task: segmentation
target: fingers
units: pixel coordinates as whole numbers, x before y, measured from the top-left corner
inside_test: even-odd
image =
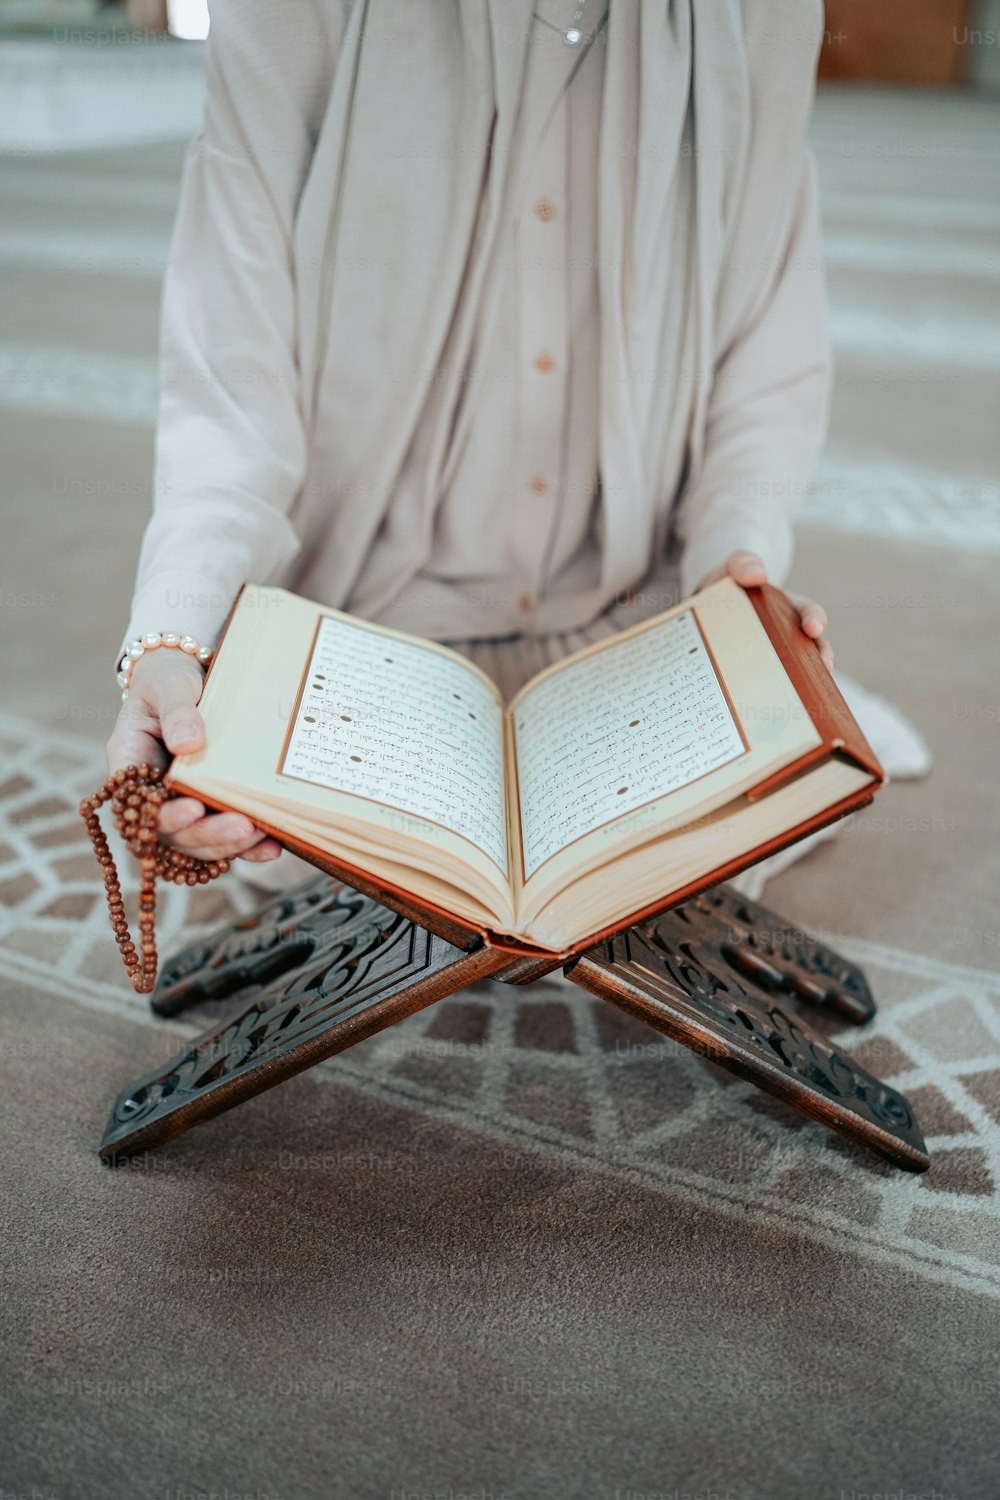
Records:
[[[202,670],[195,662],[176,652],[155,652],[140,658],[133,669],[129,695],[123,706],[106,751],[110,771],[141,763],[166,767],[172,755],[196,752],[207,742],[204,723],[197,707],[203,684]],[[209,813],[197,798],[179,797],[166,801],[159,811],[158,829],[161,842],[204,861],[243,858],[256,863],[278,858],[282,846],[256,828],[250,819],[238,813]]]
[[[159,737],[170,754],[192,753],[203,748],[206,741],[204,724],[197,707],[204,681],[203,673],[198,664],[182,653],[155,651],[141,658],[133,668],[129,697],[125,706],[126,714],[130,710],[141,719],[145,714],[159,725]]]
[[[759,556],[748,551],[742,550],[730,554],[725,563],[705,575],[696,586],[698,591],[729,576],[742,586],[749,587],[762,584],[767,581],[767,571],[765,563]]]
[[[178,797],[164,803],[160,810],[158,821],[158,828],[161,835],[170,835],[191,827],[198,820],[205,816],[205,806],[194,798]]]
[[[824,634],[828,624],[828,618],[825,609],[816,602],[796,594],[788,594],[798,613],[801,628],[806,635],[816,643],[820,650],[821,658],[827,669],[832,671],[834,662],[834,651]]]
[[[282,846],[275,840],[261,833],[249,820],[239,815],[206,814],[205,805],[193,798],[179,797],[170,800],[161,807],[158,823],[161,841],[201,858],[241,858],[253,862],[264,862],[279,857]],[[247,847],[244,842],[252,835],[256,841]],[[210,846],[212,854],[206,855],[202,851]],[[186,833],[187,838],[174,837]]]
[[[736,551],[727,559],[726,570],[733,579],[743,587],[759,586],[767,581],[767,567],[759,556],[748,551]]]
[[[160,741],[155,733],[155,720],[148,720],[150,728],[143,727],[143,723],[134,712],[128,716],[125,711],[127,703],[121,713],[106,747],[106,761],[110,773],[132,765],[147,764],[165,768],[169,760]]]
[[[157,702],[162,740],[172,754],[191,753],[201,749],[206,741],[204,723],[196,707],[199,686],[186,674],[172,674],[158,685]]]
[[[828,618],[825,609],[816,602],[797,594],[789,593],[789,597],[799,613],[801,627],[805,634],[817,640],[828,627]]]
[[[250,819],[238,813],[212,813],[195,819],[186,826],[161,838],[164,843],[196,858],[208,860],[231,859],[244,854],[264,842],[275,843],[253,825]]]
[[[698,588],[703,588],[727,575],[743,587],[753,587],[767,582],[767,568],[763,560],[756,554],[743,550],[730,554],[724,567],[716,569],[701,581]],[[817,644],[824,665],[832,671],[834,660],[834,652],[824,634],[828,626],[828,616],[821,605],[803,596],[789,593],[788,596],[798,612],[801,628],[805,634]]]
[[[105,751],[109,770],[114,771],[132,764],[148,763],[166,768],[172,754],[201,749],[205,742],[204,724],[195,706],[200,696],[203,678],[201,667],[179,653],[158,652],[138,660],[133,670],[131,687]]]
[[[283,847],[275,840],[269,837],[264,837],[261,842],[237,857],[250,863],[267,862],[280,856]]]
[[[107,747],[109,769],[114,770],[145,762],[166,768],[172,755],[196,752],[206,744],[205,726],[197,707],[204,679],[199,665],[180,653],[156,651],[138,659],[133,669],[130,689]],[[246,858],[259,863],[278,857],[282,846],[256,828],[250,819],[237,813],[211,814],[197,798],[177,797],[165,802],[159,813],[158,832],[162,843],[203,860]]]

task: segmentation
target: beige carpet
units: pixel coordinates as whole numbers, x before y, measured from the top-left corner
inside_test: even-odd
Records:
[[[832,842],[771,884],[767,901],[865,965],[881,1007],[876,1022],[844,1045],[915,1100],[935,1161],[925,1178],[906,1177],[604,1007],[549,983],[524,992],[486,985],[452,999],[115,1173],[94,1154],[113,1096],[211,1018],[156,1023],[120,974],[74,802],[97,782],[115,702],[109,673],[149,494],[156,302],[180,159],[171,147],[0,162],[8,220],[0,232],[4,674],[0,785],[0,945],[6,1025],[0,1050],[7,1131],[3,1314],[6,1398],[0,1493],[89,1500],[253,1494],[257,1500],[422,1496],[815,1497],[995,1496],[996,1339],[1000,1298],[1000,949],[997,784],[997,348],[997,149],[991,105],[930,96],[825,94],[817,118],[840,375],[829,454],[804,506],[795,584],[827,602],[840,664],[910,714],[937,757],[928,782],[892,786]],[[253,901],[233,879],[203,892],[172,893],[161,929],[164,949]]]

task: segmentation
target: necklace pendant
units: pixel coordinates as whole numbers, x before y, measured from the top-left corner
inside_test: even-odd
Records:
[[[564,41],[567,46],[576,48],[582,40],[582,33],[577,27],[570,27],[564,34]]]

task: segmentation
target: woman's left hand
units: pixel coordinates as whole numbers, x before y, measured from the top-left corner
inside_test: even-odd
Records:
[[[710,573],[699,584],[700,589],[729,575],[743,587],[757,586],[768,581],[766,566],[761,557],[746,551],[738,551],[731,554],[724,565]],[[818,644],[822,661],[829,671],[833,669],[834,653],[824,634],[828,624],[826,612],[821,605],[798,594],[786,593],[798,612],[801,627],[804,633]]]

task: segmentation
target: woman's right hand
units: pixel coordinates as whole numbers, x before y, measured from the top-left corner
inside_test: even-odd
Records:
[[[202,691],[204,672],[194,659],[176,649],[158,649],[140,657],[133,668],[129,693],[105,750],[109,772],[142,763],[166,768],[172,755],[200,750],[206,742],[205,725],[197,707]],[[199,800],[180,796],[163,803],[159,817],[160,841],[204,861],[238,858],[260,863],[275,858],[282,852],[278,842],[259,831],[249,818],[237,813],[210,813]]]

